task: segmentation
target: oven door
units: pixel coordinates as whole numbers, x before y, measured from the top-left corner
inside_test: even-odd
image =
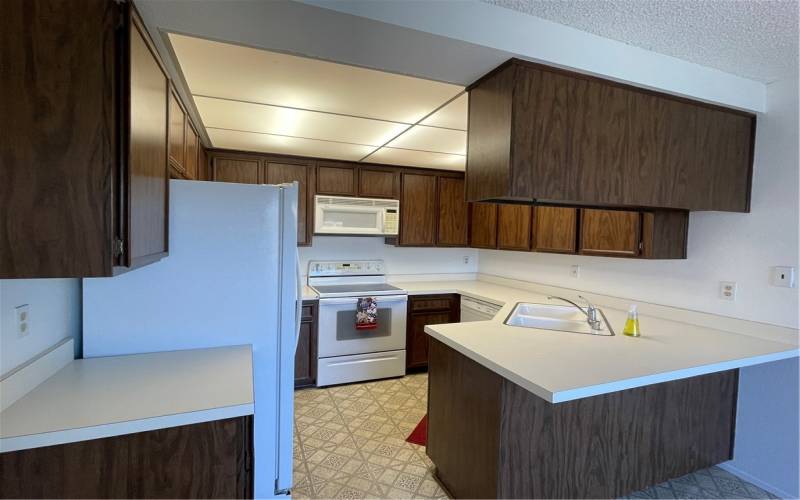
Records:
[[[317,203],[315,211],[315,234],[337,234],[360,235],[382,235],[384,231],[384,207],[368,207]]]
[[[377,328],[366,330],[355,329],[357,297],[335,298],[324,298],[319,300],[318,354],[319,358],[405,349],[407,299],[406,295],[375,296],[378,307]]]

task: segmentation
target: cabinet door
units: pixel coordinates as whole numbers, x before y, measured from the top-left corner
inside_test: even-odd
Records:
[[[317,172],[317,179],[316,194],[321,194],[343,196],[356,196],[356,167],[342,163],[326,162],[319,162]]]
[[[308,301],[303,303],[301,317],[300,332],[295,357],[295,388],[311,386],[316,385],[317,351],[317,302]]]
[[[170,91],[169,94],[169,157],[171,162],[176,169],[181,172],[185,172],[185,150],[186,132],[185,115],[178,99],[174,92]]]
[[[208,162],[208,156],[205,147],[200,143],[198,138],[198,180],[208,181],[211,180],[210,169]]]
[[[581,225],[580,254],[619,256],[639,256],[640,247],[640,226],[641,216],[640,212],[593,209],[581,209]]]
[[[185,161],[185,174],[188,179],[196,180],[199,178],[198,167],[198,137],[189,120],[186,120],[185,141],[185,153],[184,157]]]
[[[437,246],[445,246],[466,247],[468,242],[468,205],[465,200],[465,184],[463,178],[438,177],[438,219]]]
[[[359,170],[359,183],[358,196],[374,198],[397,198],[396,188],[398,172],[387,169],[374,169],[362,167]]]
[[[533,250],[543,252],[576,253],[577,227],[577,209],[568,207],[536,206],[534,210],[534,221],[532,230]]]
[[[312,204],[309,196],[309,186],[311,185],[313,173],[313,164],[309,162],[305,164],[294,164],[274,162],[267,161],[266,166],[266,184],[273,184],[298,182],[299,186],[298,199],[298,232],[297,241],[298,245],[303,246],[310,245],[312,229],[311,227],[309,207]]]
[[[401,211],[399,241],[400,246],[431,246],[435,245],[437,211],[436,206],[436,175],[431,175],[402,173],[401,191],[402,189],[400,207]]]
[[[498,212],[497,217],[498,222],[497,227],[497,248],[505,250],[520,250],[525,251],[530,250],[531,224],[531,218],[532,208],[527,205],[499,204],[497,207]]]
[[[571,138],[569,163],[575,170],[575,179],[579,179],[576,199],[584,203],[613,204],[621,199],[624,183],[623,166],[627,160],[627,147],[630,142],[629,137],[630,106],[628,99],[629,91],[620,87],[609,85],[603,82],[575,79],[571,83],[572,92],[569,119]]]
[[[166,255],[168,248],[168,146],[167,118],[169,82],[159,63],[155,54],[146,40],[143,27],[133,21],[130,33],[130,112],[127,217],[127,247],[122,256],[122,265],[133,267],[153,261]]]
[[[221,182],[247,183],[256,184],[260,182],[260,162],[257,158],[231,157],[213,157],[213,180]]]
[[[429,343],[428,336],[424,331],[425,325],[441,324],[450,322],[450,313],[446,311],[440,312],[418,313],[410,314],[407,329],[406,364],[406,368],[422,368],[427,367],[428,359],[428,351]]]
[[[492,203],[474,203],[471,205],[470,236],[470,246],[476,248],[482,248],[493,249],[497,248],[497,205]]]

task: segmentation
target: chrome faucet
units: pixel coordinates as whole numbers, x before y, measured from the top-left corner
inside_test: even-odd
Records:
[[[554,299],[566,302],[574,306],[587,316],[587,321],[592,329],[593,330],[601,330],[602,323],[597,317],[598,310],[589,300],[584,297],[579,295],[578,297],[586,302],[588,307],[584,308],[574,302],[565,298],[556,296],[547,296],[548,300],[552,300]]]

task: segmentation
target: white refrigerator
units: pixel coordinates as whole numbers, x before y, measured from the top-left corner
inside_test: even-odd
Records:
[[[301,298],[297,251],[297,185],[257,185],[171,180],[170,184],[169,217],[169,256],[158,262],[112,278],[83,279],[83,354],[90,357],[244,344],[252,344],[254,375],[254,493],[257,499],[286,494],[292,483],[292,457],[294,358],[298,333]]]

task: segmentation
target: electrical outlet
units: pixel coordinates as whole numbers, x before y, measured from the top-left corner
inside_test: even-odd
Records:
[[[773,286],[781,287],[794,288],[795,286],[795,268],[787,266],[777,266],[771,268],[771,282]]]
[[[570,275],[572,278],[576,278],[576,279],[580,277],[580,266],[578,265],[573,265],[571,266],[570,267]]]
[[[21,338],[29,335],[30,331],[30,307],[27,303],[19,306],[15,308],[16,316],[16,326],[17,336]]]
[[[464,256],[463,258],[463,262],[466,266],[467,263],[468,265],[470,261],[470,257],[468,256]]]
[[[721,281],[719,284],[719,298],[729,301],[735,301],[736,297],[737,286],[736,282]]]

